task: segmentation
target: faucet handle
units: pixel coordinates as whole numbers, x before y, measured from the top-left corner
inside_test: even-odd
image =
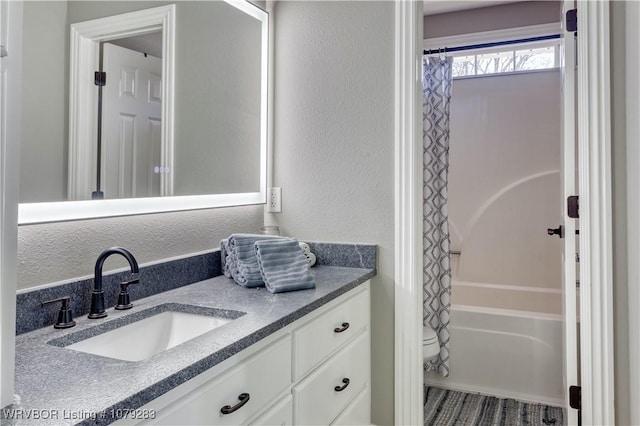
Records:
[[[76,324],[72,317],[72,311],[70,307],[70,296],[65,296],[60,298],[47,301],[41,303],[41,307],[48,305],[53,303],[62,302],[60,310],[59,310],[56,323],[54,324],[54,328],[59,329],[63,329],[72,327],[76,325]]]
[[[128,290],[128,286],[132,284],[139,284],[139,279],[136,273],[131,275],[135,277],[134,278],[120,283],[120,288],[121,288],[120,292],[118,296],[118,301],[115,307],[116,310],[124,310],[129,309],[133,306],[130,300],[130,296]]]

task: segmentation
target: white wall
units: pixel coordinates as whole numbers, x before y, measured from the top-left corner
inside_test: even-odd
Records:
[[[542,1],[531,1],[512,3],[453,12],[424,16],[424,39],[448,36],[459,34],[479,32],[556,22],[561,21],[561,2],[557,0],[546,0]],[[477,4],[481,5],[481,0],[477,0]],[[429,13],[428,3],[426,13]]]
[[[283,213],[279,214],[266,214],[265,222],[279,225],[284,234],[312,240],[374,243],[378,245],[378,276],[372,281],[372,421],[377,424],[393,424],[393,391],[394,191],[394,108],[394,8],[392,2],[287,2],[277,2],[273,16],[275,27],[275,91],[274,186],[282,186]]]
[[[464,281],[544,288],[561,289],[562,243],[560,238],[547,236],[546,228],[556,228],[561,222],[562,215],[560,167],[561,125],[560,71],[550,71],[453,80],[451,105],[448,201],[452,250],[461,250],[461,255],[452,260],[459,261],[457,278]]]

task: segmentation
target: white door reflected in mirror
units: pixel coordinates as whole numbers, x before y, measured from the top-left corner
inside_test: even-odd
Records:
[[[160,170],[166,171],[169,167],[162,165],[161,110],[162,94],[161,75],[162,71],[160,58],[105,42],[103,50],[104,70],[111,79],[103,88],[103,117],[102,140],[104,144],[99,160],[101,164],[101,175],[96,185],[96,190],[102,192],[104,199],[121,198],[134,198],[172,195],[162,188]]]

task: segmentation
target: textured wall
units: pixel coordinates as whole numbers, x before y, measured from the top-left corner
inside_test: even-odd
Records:
[[[533,1],[513,3],[461,11],[424,16],[424,38],[431,38],[496,30],[556,22],[561,21],[561,2],[556,0],[547,1]]]
[[[265,222],[278,224],[284,234],[311,240],[374,243],[378,245],[378,275],[372,283],[372,421],[376,424],[393,424],[393,387],[394,197],[394,108],[394,10],[392,2],[277,2],[275,13],[275,91],[274,186],[282,186],[282,214],[266,214]]]
[[[220,240],[233,232],[258,232],[263,222],[263,206],[239,207],[145,215],[38,225],[20,226],[18,233],[18,288],[22,289],[44,284],[92,275],[96,258],[105,249],[115,245],[127,247],[136,257],[140,264],[217,248]],[[105,271],[129,266],[123,257],[111,256],[105,264]]]

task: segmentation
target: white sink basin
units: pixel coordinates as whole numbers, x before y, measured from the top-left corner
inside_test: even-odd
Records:
[[[233,320],[229,318],[207,316],[181,312],[167,311],[126,325],[68,346],[66,348],[87,353],[128,361],[140,361],[148,358],[158,353],[178,345],[219,327]]]

